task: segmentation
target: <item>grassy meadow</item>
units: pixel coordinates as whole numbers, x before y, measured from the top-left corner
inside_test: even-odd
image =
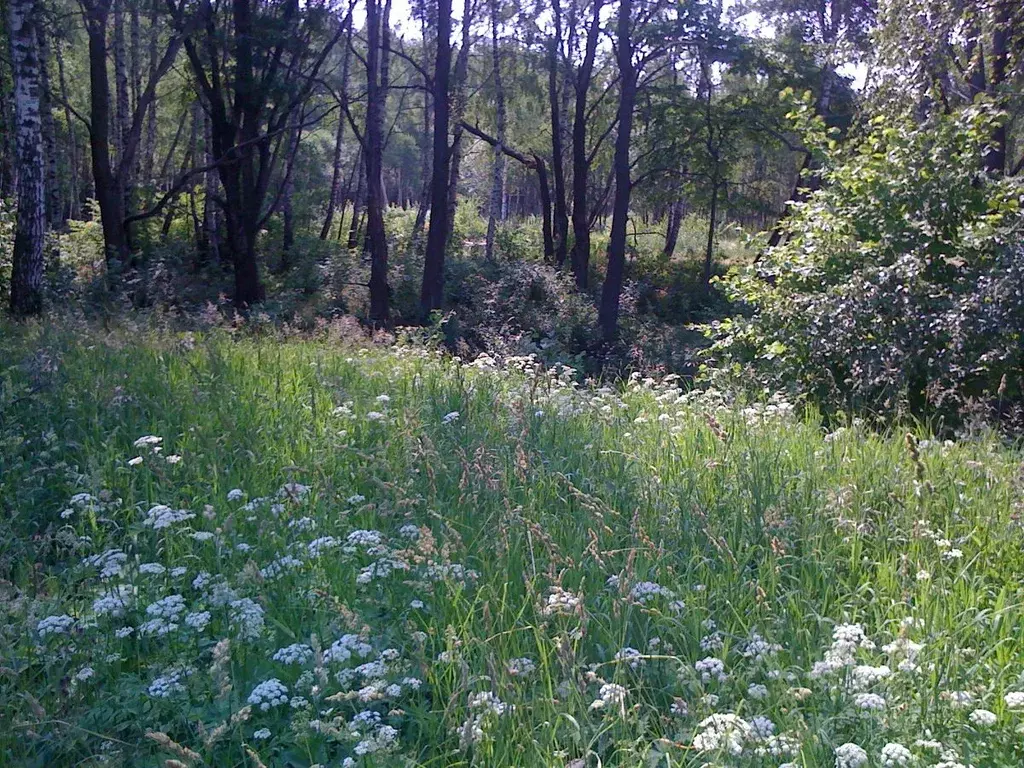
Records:
[[[992,436],[948,444],[901,432],[880,436],[855,423],[830,431],[779,397],[739,404],[714,391],[686,393],[673,379],[592,386],[567,369],[546,370],[528,358],[458,360],[418,346],[355,346],[342,343],[118,331],[102,333],[4,328],[0,355],[0,764],[13,766],[326,767],[469,766],[728,766],[1016,768],[1024,763],[1024,561],[1022,456]]]

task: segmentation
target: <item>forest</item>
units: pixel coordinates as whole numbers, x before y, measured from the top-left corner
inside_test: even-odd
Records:
[[[188,318],[217,315],[309,330],[344,320],[369,332],[418,327],[466,353],[532,351],[606,377],[641,369],[751,381],[808,397],[826,410],[930,418],[954,427],[979,413],[1015,425],[1021,390],[1020,220],[1022,11],[1011,1],[756,0],[748,3],[583,0],[441,3],[149,2],[33,2],[11,2],[0,84],[5,91],[0,176],[3,203],[0,274],[14,317],[59,307],[107,316],[122,310]]]
[[[100,768],[1020,768],[1024,761],[1024,6],[1017,0],[228,0],[2,0],[0,21],[0,766]]]

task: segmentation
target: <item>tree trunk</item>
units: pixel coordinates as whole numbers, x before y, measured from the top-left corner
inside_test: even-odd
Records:
[[[157,148],[157,103],[155,99],[147,111],[145,141],[142,154],[141,170],[144,183],[148,185],[154,183],[153,173]],[[149,79],[153,79],[158,60],[159,0],[153,0],[153,7],[150,19],[150,26],[148,42]]]
[[[353,196],[353,207],[352,218],[350,222],[347,244],[348,250],[355,250],[359,245],[359,225],[362,214],[362,207],[364,199],[365,171],[365,161],[366,155],[365,151],[361,151],[357,163],[357,177],[355,194]]]
[[[59,43],[54,49],[58,68],[58,75],[62,101],[64,105],[64,114],[68,135],[69,188],[68,193],[68,202],[65,219],[77,219],[80,214],[79,166],[78,143],[75,128],[76,123],[71,110],[64,66],[62,47]]]
[[[712,271],[714,243],[717,215],[718,192],[720,183],[716,173],[712,179],[712,183],[711,196],[709,208],[709,217],[705,256],[702,277],[702,283],[705,291],[710,290],[710,282]]]
[[[449,231],[449,239],[453,232],[455,218],[458,202],[458,185],[461,175],[461,164],[464,154],[465,147],[461,122],[467,106],[468,67],[471,44],[470,32],[474,13],[474,0],[466,0],[461,26],[461,42],[457,59],[455,64],[452,115],[453,134],[450,155],[449,185],[447,198]]]
[[[489,260],[493,259],[497,223],[502,217],[502,207],[504,196],[505,174],[505,157],[502,149],[505,142],[506,126],[506,117],[505,96],[501,76],[501,62],[499,40],[498,0],[490,0],[492,60],[496,107],[496,137],[498,142],[493,151],[493,171],[485,249],[485,258]]]
[[[124,168],[124,160],[128,150],[128,141],[132,119],[129,95],[129,86],[124,27],[124,5],[131,0],[113,0],[114,28],[114,62],[116,105],[116,134],[117,161],[120,172],[120,185],[125,199],[124,208],[126,214],[130,213],[132,195],[131,182],[134,168]]]
[[[326,215],[320,234],[320,239],[325,241],[329,238],[336,208],[344,203],[340,199],[344,175],[343,162],[344,132],[346,120],[344,115],[339,112],[335,141],[332,170],[332,182]],[[343,55],[341,89],[344,94],[348,87],[352,26],[351,16],[347,16],[346,21],[347,28],[345,48]]]
[[[39,36],[38,47],[40,62],[40,77],[41,83],[40,102],[45,164],[46,213],[49,230],[61,229],[63,224],[63,208],[61,200],[61,187],[58,169],[58,147],[55,124],[52,111],[52,92],[48,69],[49,57],[49,46],[46,32],[41,23],[36,30]]]
[[[552,0],[555,29],[555,34],[549,44],[548,61],[548,85],[551,120],[552,150],[552,161],[554,181],[554,235],[555,263],[560,268],[564,265],[567,257],[568,233],[568,219],[564,170],[563,125],[561,121],[560,98],[558,83],[558,59],[562,33],[561,28],[561,13],[559,0]]]
[[[683,218],[683,203],[679,200],[675,200],[669,206],[666,217],[666,240],[663,254],[665,259],[670,259],[673,257],[677,244]]]
[[[127,261],[128,252],[123,223],[125,218],[124,194],[111,167],[110,146],[111,107],[107,63],[106,27],[109,11],[106,0],[86,0],[86,26],[88,38],[90,77],[90,143],[95,194],[100,210],[107,266]]]
[[[549,264],[555,260],[555,245],[552,230],[550,191],[546,166],[542,158],[535,154],[534,159],[538,180],[539,193],[542,219],[542,231],[544,246],[544,261]]]
[[[420,308],[422,317],[426,320],[432,311],[440,308],[443,302],[444,264],[450,224],[448,217],[448,189],[450,168],[448,140],[449,120],[449,82],[451,63],[451,0],[437,0],[437,41],[434,72],[434,92],[433,161],[431,189],[430,221],[423,273]]]
[[[572,256],[572,265],[577,287],[583,290],[587,289],[590,253],[590,219],[587,199],[589,170],[586,145],[587,131],[586,117],[587,99],[593,68],[600,28],[600,13],[603,0],[594,0],[593,19],[588,29],[584,57],[575,79],[575,108],[573,128],[573,205],[572,218],[574,241]]]
[[[618,129],[614,151],[615,192],[612,223],[607,254],[608,262],[599,311],[599,323],[604,341],[609,343],[614,341],[617,335],[621,293],[624,277],[627,225],[632,184],[629,153],[637,83],[637,74],[632,60],[631,27],[632,0],[621,0],[617,25],[617,39],[616,54],[620,76],[620,98],[618,110]]]
[[[36,0],[9,0],[9,33],[14,96],[15,156],[17,215],[12,267],[10,305],[13,314],[20,316],[39,314],[42,309],[42,281],[46,212],[42,129],[40,103],[42,88],[39,43],[40,27]]]
[[[373,327],[386,327],[389,323],[389,287],[387,282],[388,250],[384,219],[384,194],[382,181],[383,159],[383,123],[388,84],[382,53],[387,43],[391,0],[386,0],[383,15],[377,0],[367,0],[367,53],[366,57],[367,87],[366,125],[365,132],[367,208],[367,244],[371,260],[371,270],[369,282],[370,305],[369,318]]]

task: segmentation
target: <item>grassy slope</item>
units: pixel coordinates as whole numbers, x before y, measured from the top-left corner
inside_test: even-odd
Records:
[[[580,765],[642,765],[780,765],[787,757],[759,757],[752,739],[741,756],[700,754],[690,747],[701,720],[714,713],[766,716],[801,743],[797,766],[832,766],[834,746],[851,740],[865,748],[876,766],[883,744],[931,737],[977,766],[1019,766],[1024,758],[1017,727],[1024,719],[1005,706],[1003,695],[1022,686],[1021,456],[986,443],[923,447],[918,469],[903,440],[848,431],[826,441],[819,427],[764,408],[749,411],[676,401],[675,392],[638,383],[618,391],[574,390],[549,377],[483,371],[417,351],[353,350],[322,344],[77,336],[54,332],[10,335],[0,343],[0,503],[7,521],[0,547],[2,654],[0,764],[90,765],[103,753],[113,764],[156,765],[168,757],[208,766],[256,765],[248,747],[267,765],[339,765],[361,739],[343,732],[355,713],[372,708],[399,732],[395,752],[358,758],[355,765]],[[302,669],[271,661],[272,652],[293,642],[328,647],[345,632],[361,632],[375,651],[397,649],[386,679],[422,678],[422,687],[362,703],[314,659]],[[859,664],[889,665],[894,674],[868,688],[888,698],[885,712],[859,711],[838,676],[812,678],[839,622],[859,622],[877,647],[856,651]],[[211,611],[203,631],[182,626],[165,636],[116,638],[113,630],[147,621],[146,606],[171,593],[183,595],[189,611]],[[236,599],[253,598],[266,614],[260,637],[244,639],[215,594],[190,584],[203,571],[224,576]],[[236,716],[258,682],[275,677],[322,712],[283,706]],[[388,553],[332,548],[308,559],[308,542],[359,529],[382,531]],[[247,512],[227,492],[270,497],[289,480],[311,487],[304,500]],[[90,620],[92,601],[122,582],[136,587],[124,617]],[[81,560],[114,547],[130,555],[121,575],[105,583]],[[192,510],[197,517],[157,532],[141,522],[155,503]],[[902,635],[924,644],[914,673],[896,671],[902,657],[880,649]],[[186,667],[179,694],[163,700],[146,694],[154,678]],[[64,521],[59,515],[73,494],[105,492],[121,504],[84,506]],[[641,603],[628,597],[634,584],[656,581],[686,605],[681,611],[665,596]],[[728,680],[702,683],[692,665],[709,655],[723,659]],[[358,585],[358,573],[383,556],[411,566]],[[38,636],[38,621],[64,613],[79,622],[69,635]],[[304,562],[278,578],[262,578],[258,570],[288,551]],[[626,686],[625,706],[592,707],[606,681]],[[582,599],[563,616],[544,609],[556,585]],[[754,632],[782,648],[761,662],[743,655]],[[479,577],[429,579],[427,565],[463,564]],[[163,455],[181,455],[176,465],[132,445],[149,433],[163,437]],[[138,562],[187,567],[185,576],[138,574]],[[195,759],[143,737],[149,728],[197,752]],[[490,690],[508,706],[500,716],[470,698]],[[975,706],[996,712],[996,725],[982,729],[968,719]],[[635,669],[614,657],[625,646],[650,656]],[[506,664],[523,656],[537,664],[528,676],[511,675]],[[947,691],[971,691],[976,703],[954,708]],[[480,714],[481,737],[469,751],[459,748]],[[230,636],[229,659],[214,664],[214,644]],[[915,748],[923,766],[939,763],[938,752]],[[398,533],[409,522],[422,528],[416,543]],[[767,698],[748,696],[750,683],[767,685]],[[192,531],[214,531],[213,541],[195,541]],[[676,698],[685,701],[688,716],[670,711]],[[93,677],[73,679],[87,665]]]

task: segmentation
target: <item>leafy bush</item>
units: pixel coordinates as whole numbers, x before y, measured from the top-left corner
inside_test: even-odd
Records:
[[[1024,311],[1024,249],[1020,245],[1022,186],[1018,179],[986,177],[980,162],[996,115],[981,107],[917,124],[910,118],[872,121],[863,137],[842,151],[827,147],[823,188],[795,208],[787,227],[787,238],[752,267],[734,272],[721,284],[729,296],[746,304],[748,313],[707,327],[715,342],[709,353],[729,374],[752,375],[767,386],[795,388],[828,408],[939,419],[948,425],[961,424],[967,416],[981,412],[1019,422]]]

